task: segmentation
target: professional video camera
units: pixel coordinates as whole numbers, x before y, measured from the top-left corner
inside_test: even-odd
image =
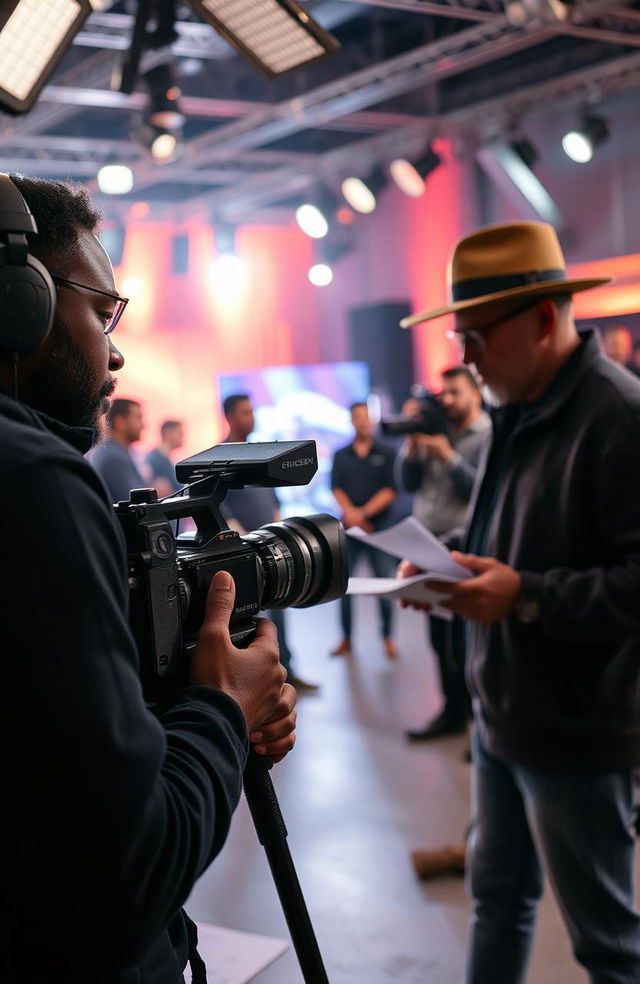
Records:
[[[435,394],[421,388],[420,395],[415,397],[420,405],[420,413],[415,416],[391,415],[383,419],[380,423],[382,432],[388,436],[404,436],[414,434],[425,434],[429,435],[442,434],[448,435],[450,431],[450,422],[446,411]]]
[[[231,638],[237,646],[250,639],[255,629],[255,617],[260,610],[290,607],[307,607],[336,599],[344,594],[349,579],[343,527],[333,516],[322,514],[292,518],[266,525],[243,536],[228,529],[219,508],[228,490],[247,486],[276,487],[307,485],[318,469],[315,441],[258,443],[224,443],[178,462],[176,469],[177,480],[186,484],[179,494],[159,501],[155,489],[132,490],[130,499],[114,506],[126,538],[128,556],[131,626],[139,648],[143,688],[148,699],[155,700],[185,684],[188,665],[204,615],[205,602],[210,582],[217,571],[226,570],[234,577],[237,597],[230,625]],[[196,529],[174,537],[172,522],[191,516]]]

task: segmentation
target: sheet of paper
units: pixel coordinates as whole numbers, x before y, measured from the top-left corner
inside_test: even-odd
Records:
[[[444,576],[452,580],[460,580],[471,576],[471,572],[453,561],[447,548],[412,515],[405,518],[393,527],[374,533],[365,533],[360,527],[353,527],[347,530],[347,534],[363,541],[400,559],[408,559],[422,570],[441,580]]]
[[[351,577],[348,583],[347,594],[355,596],[373,596],[396,600],[404,599],[411,602],[432,605],[431,613],[447,620],[452,619],[452,613],[446,609],[441,607],[439,603],[446,598],[445,594],[434,592],[425,587],[425,581],[432,575],[426,574],[420,574],[412,577],[403,578]]]
[[[217,984],[246,984],[288,949],[291,943],[282,939],[251,934],[205,923],[198,922],[198,950],[207,968],[208,979]],[[191,984],[191,975],[188,965],[184,976],[187,984]]]

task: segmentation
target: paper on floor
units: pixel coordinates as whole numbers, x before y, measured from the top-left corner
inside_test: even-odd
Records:
[[[374,533],[365,533],[360,527],[351,527],[346,533],[398,558],[409,560],[422,570],[440,579],[444,577],[453,580],[460,580],[471,576],[471,572],[451,559],[450,551],[413,516],[403,519],[393,527]]]
[[[206,965],[208,978],[216,984],[246,984],[288,949],[290,945],[286,940],[247,933],[209,924],[198,922],[198,950]],[[185,973],[186,984],[191,984],[191,975],[188,966]]]

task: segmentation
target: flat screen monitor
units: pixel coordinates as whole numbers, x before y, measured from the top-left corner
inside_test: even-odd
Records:
[[[337,505],[331,493],[330,476],[333,456],[336,450],[349,443],[353,435],[349,408],[355,402],[366,401],[370,391],[369,367],[363,362],[350,361],[297,366],[271,367],[219,375],[219,389],[221,402],[231,394],[248,394],[255,410],[255,430],[249,441],[297,440],[316,440],[319,469],[309,485],[276,490],[283,517],[323,512],[338,515]]]

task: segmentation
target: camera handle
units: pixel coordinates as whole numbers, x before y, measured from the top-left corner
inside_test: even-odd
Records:
[[[287,831],[268,768],[263,758],[251,750],[243,776],[244,790],[259,841],[264,848],[302,973],[305,984],[329,984],[318,945],[287,842]]]

